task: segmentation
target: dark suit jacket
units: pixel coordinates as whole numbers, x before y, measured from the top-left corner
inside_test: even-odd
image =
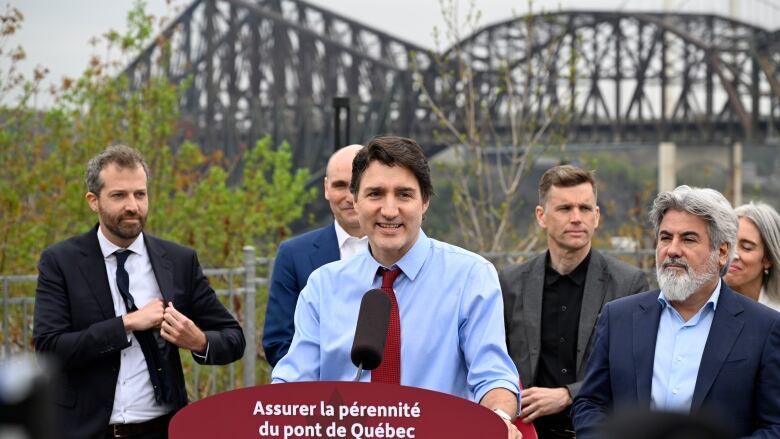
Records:
[[[120,363],[120,351],[130,345],[120,316],[116,318],[103,256],[100,249],[96,226],[91,231],[51,246],[42,253],[39,263],[39,274],[36,292],[33,333],[36,350],[53,358],[62,369],[62,389],[56,402],[61,416],[61,437],[86,438],[103,438],[109,422]],[[165,300],[172,301],[178,310],[192,320],[208,337],[209,349],[206,361],[194,356],[196,362],[210,364],[226,364],[241,358],[245,347],[244,335],[238,323],[219,301],[203,273],[195,252],[191,249],[144,234],[145,243],[156,279]],[[178,348],[170,343],[164,343],[163,356],[168,363],[174,390],[174,402],[177,409],[187,404],[187,397]]]
[[[504,302],[506,335],[509,354],[517,366],[524,387],[536,386],[536,374],[540,355],[542,307],[546,256],[545,252],[520,265],[511,266],[502,271],[500,279]],[[647,290],[649,288],[646,277],[642,271],[635,267],[605,255],[593,248],[587,271],[579,320],[577,345],[576,382],[567,386],[572,397],[576,396],[581,386],[586,362],[590,354],[592,335],[599,312],[605,303],[617,298]]]
[[[305,233],[282,243],[277,251],[270,284],[262,344],[267,361],[273,366],[288,352],[294,333],[294,313],[300,291],[304,288],[311,273],[322,265],[339,260],[340,254],[334,223],[322,228]]]
[[[724,420],[738,435],[760,438],[780,438],[780,314],[737,293],[723,283],[701,361],[693,396],[691,412],[701,412]],[[585,381],[580,393],[573,403],[572,416],[578,439],[598,437],[597,429],[613,409],[650,409],[655,347],[661,309],[658,299],[659,289],[615,301],[606,305],[598,322],[594,348],[586,372]]]

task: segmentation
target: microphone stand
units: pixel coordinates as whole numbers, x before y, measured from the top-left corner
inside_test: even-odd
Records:
[[[359,382],[363,371],[363,366],[362,362],[361,362],[358,367],[357,373],[353,381],[354,382]]]

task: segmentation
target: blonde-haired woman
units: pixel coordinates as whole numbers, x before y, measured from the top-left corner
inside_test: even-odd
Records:
[[[746,296],[758,301],[780,312],[780,243],[780,216],[775,209],[764,203],[752,202],[735,208],[739,221],[736,255],[724,279],[731,288]]]

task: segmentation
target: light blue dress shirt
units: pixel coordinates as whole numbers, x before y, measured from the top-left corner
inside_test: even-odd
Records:
[[[720,293],[721,282],[720,279],[709,299],[699,311],[686,322],[678,312],[674,309],[661,292],[658,299],[662,307],[656,343],[651,394],[651,408],[656,409],[689,413],[702,356],[709,333]]]
[[[421,231],[413,247],[395,264],[403,271],[394,282],[401,322],[401,384],[444,392],[479,402],[488,391],[497,388],[505,388],[519,395],[518,373],[506,350],[503,316],[503,303],[496,270],[490,262],[472,252],[429,238]],[[349,259],[330,263],[313,272],[299,297],[295,313],[295,334],[288,354],[282,358],[272,372],[272,383],[321,380],[350,381],[354,379],[357,369],[351,362],[350,355],[361,299],[368,290],[381,287],[381,276],[376,274],[380,265],[369,252],[362,252]],[[364,372],[361,381],[370,381],[370,372]]]

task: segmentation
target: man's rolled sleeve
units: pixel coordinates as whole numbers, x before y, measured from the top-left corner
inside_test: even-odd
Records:
[[[498,277],[494,267],[489,262],[485,261],[473,266],[463,293],[459,330],[462,350],[468,367],[468,383],[476,403],[480,401],[488,391],[497,388],[504,388],[518,395],[518,408],[520,403],[519,373],[507,352],[504,324],[503,303]]]

